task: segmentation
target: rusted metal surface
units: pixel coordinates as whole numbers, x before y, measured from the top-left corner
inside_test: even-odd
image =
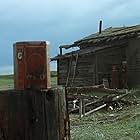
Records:
[[[65,90],[61,88],[57,89],[52,89],[47,91],[31,90],[26,90],[16,91],[14,90],[0,91],[0,140],[68,140],[70,139],[69,130],[70,132],[69,123],[69,119],[66,105],[65,94]]]
[[[14,75],[15,75],[14,79],[15,83],[14,82],[15,88],[15,89],[19,90],[23,90],[28,88],[45,89],[50,87],[50,75],[49,64],[48,51],[48,47],[46,42],[40,42],[34,41],[36,42],[18,42],[14,44]]]

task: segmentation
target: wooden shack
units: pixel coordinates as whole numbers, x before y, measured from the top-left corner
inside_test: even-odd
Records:
[[[136,26],[127,27],[123,27],[113,28],[111,27],[104,30],[99,33],[99,32],[90,35],[80,40],[76,41],[71,45],[60,46],[61,54],[51,59],[53,60],[57,60],[58,82],[59,85],[72,86],[92,86],[97,84],[101,84],[104,78],[108,79],[112,72],[112,67],[113,65],[117,66],[120,71],[123,62],[127,62],[127,83],[129,87],[135,87],[140,85],[140,25],[136,25]],[[63,48],[67,49],[72,47],[79,47],[79,50],[64,54],[62,54],[62,48]]]

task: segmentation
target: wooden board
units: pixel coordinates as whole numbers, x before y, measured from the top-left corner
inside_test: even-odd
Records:
[[[49,65],[48,50],[48,46],[46,42],[45,41],[41,41],[37,42],[37,41],[32,42],[28,41],[30,42],[18,42],[14,44],[14,81],[15,89],[19,90],[23,90],[29,88],[45,89],[50,87],[50,74]]]
[[[10,90],[4,91],[0,91],[0,140],[62,140],[64,139],[69,140],[69,127],[67,127],[69,122],[68,117],[66,105],[65,91],[62,87],[58,89],[52,89],[48,91],[35,91],[31,90],[21,91]]]

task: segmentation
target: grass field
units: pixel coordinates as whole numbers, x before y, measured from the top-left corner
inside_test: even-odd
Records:
[[[137,92],[132,92],[132,94],[127,97],[126,100],[135,102],[135,104],[127,106],[128,105],[124,105],[121,109],[110,111],[109,111],[106,109],[101,110],[81,119],[80,120],[78,115],[70,115],[71,121],[71,132],[72,140],[140,140],[140,91]]]
[[[13,88],[14,84],[13,77],[13,75],[1,75],[0,78],[0,89],[8,89],[11,88],[9,89]]]
[[[14,84],[13,75],[0,75],[0,89],[10,89],[14,87]],[[52,86],[56,86],[57,84],[57,72],[56,71],[52,71],[51,74],[51,84]]]
[[[98,112],[95,113],[87,117],[81,119],[78,119],[78,116],[71,116],[71,132],[72,140],[140,140],[140,105],[136,106],[127,107],[124,109],[118,112],[113,111],[113,112],[102,111]]]
[[[127,106],[126,106],[121,110],[112,111],[110,112],[106,110],[102,110],[95,113],[87,117],[81,119],[80,120],[78,115],[70,115],[71,129],[71,136],[72,140],[140,140],[140,104],[138,104],[137,105]],[[0,89],[14,88],[13,87],[13,76],[11,75],[7,76],[0,76]],[[56,86],[57,84],[57,76],[56,72],[52,72],[51,75],[51,80],[52,86]],[[140,99],[140,92],[136,92],[138,93],[135,96],[135,97],[138,102],[139,103]]]

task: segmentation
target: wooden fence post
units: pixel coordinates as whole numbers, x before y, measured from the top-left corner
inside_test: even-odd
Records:
[[[86,112],[85,106],[86,108],[85,104],[85,100],[83,98],[83,118],[85,115],[85,110]]]
[[[83,116],[82,112],[83,114],[83,99],[80,98],[79,107],[79,117],[82,118]]]
[[[0,91],[0,125],[1,123],[0,139],[7,140],[19,140],[17,139],[24,140],[70,140],[70,134],[68,133],[70,128],[68,125],[69,119],[66,105],[65,90],[62,86],[62,88],[58,88],[47,90],[30,90],[16,91],[14,90]]]

